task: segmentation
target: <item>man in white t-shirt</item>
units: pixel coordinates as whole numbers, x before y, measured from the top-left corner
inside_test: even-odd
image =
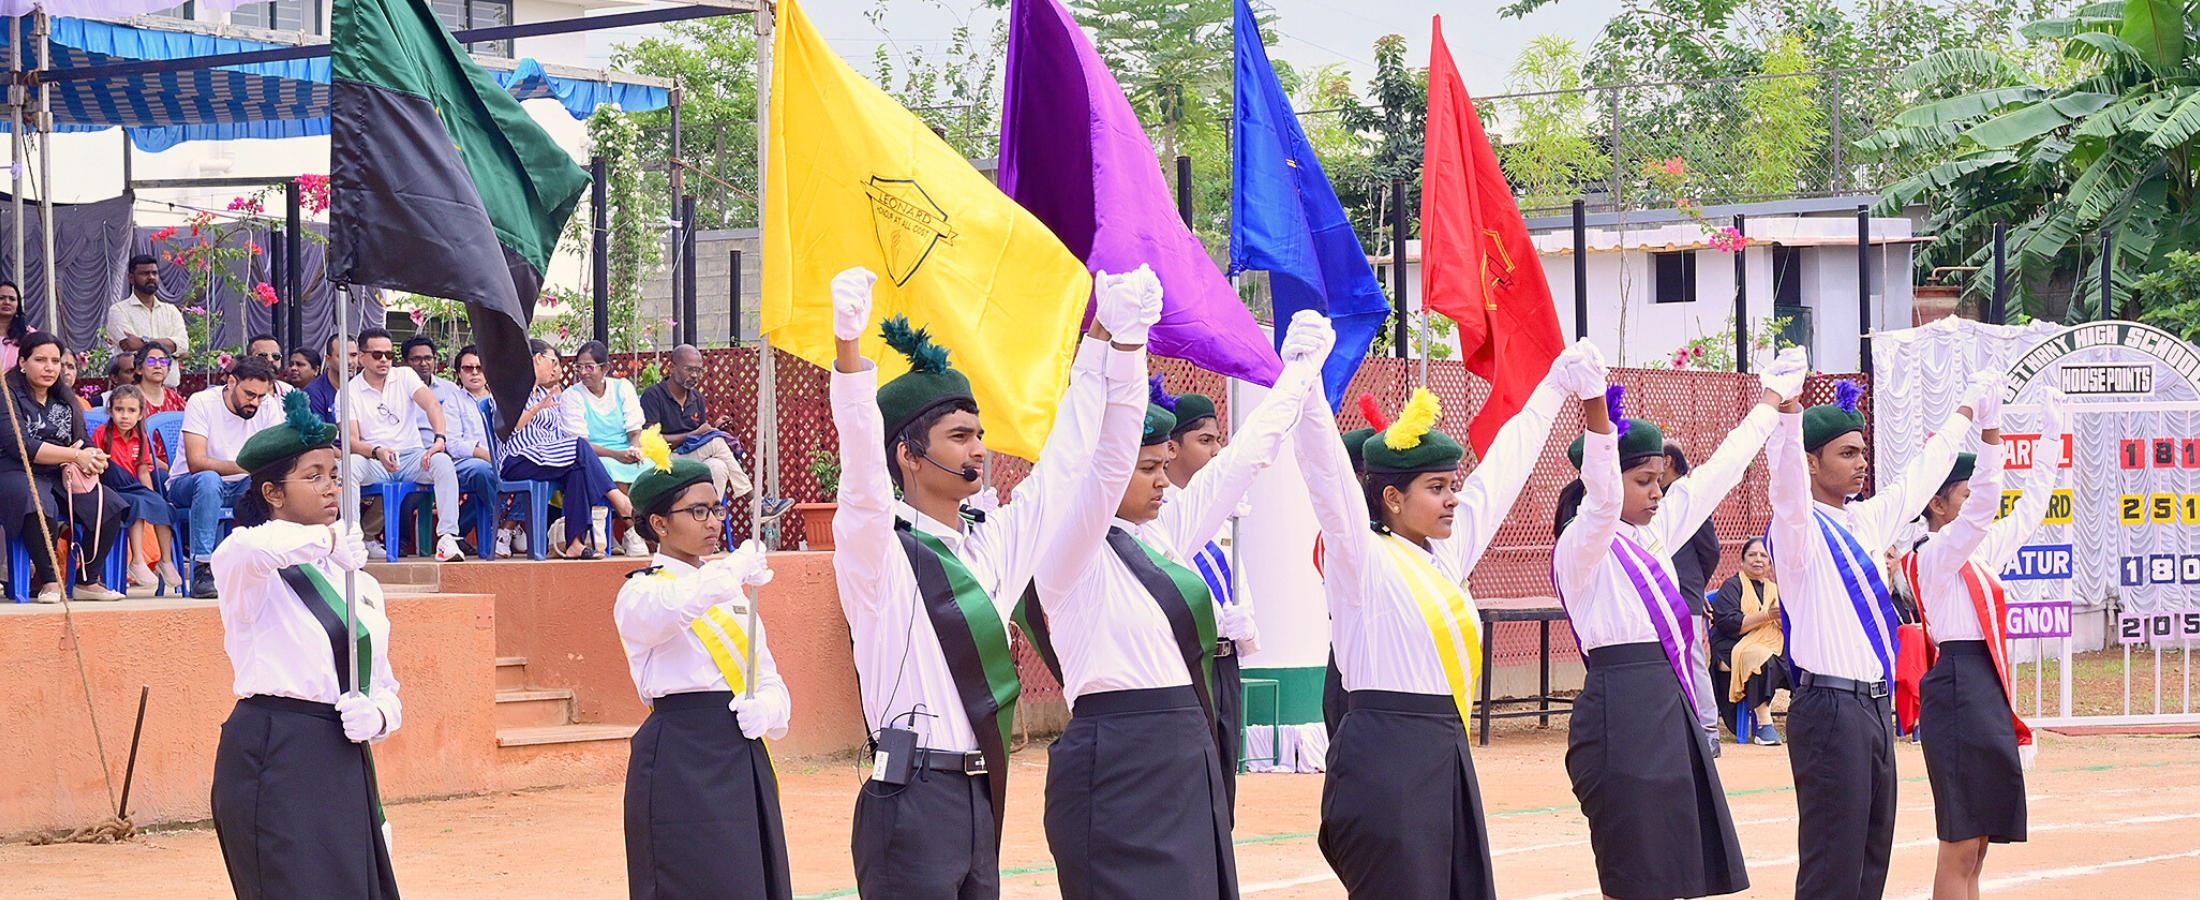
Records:
[[[345,387],[349,407],[341,411],[352,431],[354,457],[349,462],[349,474],[362,486],[401,481],[433,485],[437,539],[433,558],[446,563],[464,559],[457,542],[461,498],[455,464],[445,445],[446,421],[441,403],[412,369],[393,365],[396,354],[391,334],[382,328],[367,328],[358,335],[360,371]],[[430,439],[424,446],[419,417],[425,416]],[[384,509],[384,516],[400,515],[400,510]]]
[[[235,463],[236,456],[250,436],[283,420],[281,405],[271,400],[276,376],[270,364],[253,356],[235,360],[221,385],[211,386],[187,399],[180,433],[184,451],[167,484],[168,500],[187,511],[192,567],[192,596],[202,599],[215,598],[216,588],[209,564],[217,542],[219,511],[232,506],[248,485],[247,472]]]

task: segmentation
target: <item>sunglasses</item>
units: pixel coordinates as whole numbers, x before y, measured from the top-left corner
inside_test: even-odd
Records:
[[[375,350],[364,350],[359,352],[365,356],[380,361],[387,361],[395,358],[395,354],[391,351],[383,350],[379,351]]]
[[[458,370],[462,372],[477,372],[482,371],[482,366],[477,364],[471,365],[459,365]]]
[[[271,352],[262,352],[264,353],[251,354],[266,360],[278,362],[282,360],[282,354]]]

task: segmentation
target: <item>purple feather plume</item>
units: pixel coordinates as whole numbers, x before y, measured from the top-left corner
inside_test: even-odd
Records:
[[[1851,413],[1857,412],[1858,405],[1864,393],[1864,388],[1853,380],[1842,379],[1835,384],[1835,403],[1845,411]]]
[[[1624,415],[1624,399],[1626,392],[1625,387],[1620,385],[1609,385],[1605,393],[1605,399],[1608,417],[1617,429],[1617,437],[1624,438],[1628,431],[1631,423]]]
[[[1149,398],[1151,403],[1174,414],[1178,403],[1178,398],[1168,393],[1163,386],[1163,377],[1160,373],[1150,376],[1149,383]]]

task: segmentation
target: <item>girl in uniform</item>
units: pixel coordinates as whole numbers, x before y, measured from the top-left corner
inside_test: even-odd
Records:
[[[706,465],[692,460],[672,460],[664,439],[652,428],[642,434],[643,471],[632,481],[638,528],[659,545],[652,566],[632,572],[617,598],[614,615],[636,687],[651,713],[632,740],[625,799],[626,854],[632,900],[735,897],[789,900],[791,881],[776,776],[761,738],[784,736],[792,707],[746,589],[763,585],[772,577],[760,545],[752,540],[730,556],[704,564],[702,557],[718,552],[726,508]]]
[[[1806,368],[1799,354],[1784,355],[1765,377],[1764,401],[1745,417],[1713,456],[1667,488],[1661,486],[1667,460],[1663,435],[1654,423],[1619,416],[1623,388],[1611,387],[1605,397],[1583,401],[1585,432],[1569,447],[1569,459],[1583,474],[1559,495],[1553,578],[1588,663],[1588,674],[1570,723],[1567,771],[1588,822],[1602,890],[1606,897],[1643,900],[1728,894],[1748,888],[1742,856],[1699,714],[1715,705],[1714,697],[1700,696],[1691,647],[1696,643],[1695,622],[1668,562],[1671,552],[1691,538],[1740,480],[1777,423],[1777,407],[1784,397],[1799,391]]]
[[[338,525],[342,490],[334,428],[314,414],[303,391],[284,397],[285,420],[249,438],[235,459],[251,478],[235,509],[236,529],[218,546],[211,560],[238,703],[222,729],[212,781],[212,813],[232,885],[239,900],[307,897],[394,900],[397,896],[367,743],[384,740],[402,724],[402,707],[387,657],[390,626],[377,580],[360,569],[368,557],[359,530]],[[355,578],[357,629],[349,627],[341,588],[347,571]]]
[[[1479,660],[1479,621],[1462,586],[1529,476],[1557,412],[1568,394],[1601,397],[1606,375],[1592,347],[1578,346],[1562,353],[1518,414],[1505,424],[1471,476],[1457,477],[1463,449],[1434,427],[1440,413],[1435,396],[1422,388],[1390,426],[1364,443],[1365,484],[1355,478],[1323,390],[1311,391],[1294,437],[1326,553],[1323,567],[1336,659],[1347,694],[1347,710],[1331,743],[1322,803],[1321,849],[1352,898],[1495,898],[1482,806],[1463,721]]]

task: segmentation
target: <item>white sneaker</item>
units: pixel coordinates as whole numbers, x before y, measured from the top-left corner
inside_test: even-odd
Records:
[[[512,556],[513,530],[509,528],[502,528],[497,531],[493,544],[495,556],[500,558]]]
[[[511,529],[511,548],[513,553],[520,554],[525,554],[529,552],[528,532],[524,526],[516,526]]]
[[[651,554],[645,541],[637,531],[630,528],[625,535],[623,546],[626,555],[633,558],[648,558]]]
[[[439,562],[462,562],[465,558],[459,548],[455,536],[445,535],[438,538],[434,558]]]
[[[387,561],[387,554],[384,545],[378,538],[367,538],[364,543],[366,548],[368,561],[373,562]]]

